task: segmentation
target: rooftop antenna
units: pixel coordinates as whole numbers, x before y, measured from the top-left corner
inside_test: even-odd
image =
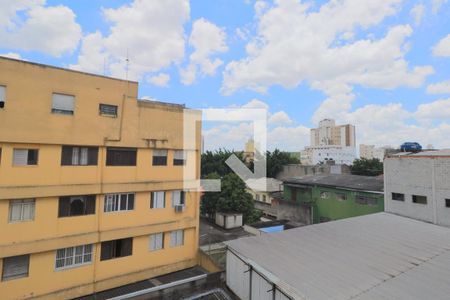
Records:
[[[128,49],[127,47],[126,62],[126,81],[128,81],[128,77],[129,63],[129,58]]]

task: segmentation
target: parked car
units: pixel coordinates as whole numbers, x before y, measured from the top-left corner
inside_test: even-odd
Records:
[[[419,143],[415,142],[405,142],[400,146],[400,150],[403,152],[419,152],[422,150],[422,146]]]

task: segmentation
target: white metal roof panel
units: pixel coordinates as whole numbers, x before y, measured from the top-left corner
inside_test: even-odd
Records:
[[[306,299],[419,299],[427,298],[436,299],[450,299],[450,229],[387,213],[374,214],[288,230],[283,232],[231,241],[227,243],[230,248],[248,260],[256,263],[284,283],[296,290],[298,295],[304,295]]]

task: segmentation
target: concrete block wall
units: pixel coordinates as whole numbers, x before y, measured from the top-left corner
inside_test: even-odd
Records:
[[[412,218],[432,223],[450,227],[450,207],[446,207],[446,199],[450,199],[450,157],[391,157],[384,160],[385,184],[385,211]],[[427,204],[412,203],[412,195],[427,196]],[[401,201],[392,200],[392,193],[399,193],[404,194],[405,200]]]

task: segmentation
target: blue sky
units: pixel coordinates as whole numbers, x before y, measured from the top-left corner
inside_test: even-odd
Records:
[[[334,118],[339,123],[351,123],[356,126],[358,143],[396,146],[405,141],[417,141],[423,144],[450,148],[450,30],[450,0],[413,1],[391,0],[353,0],[317,1],[284,0],[272,1],[226,0],[105,1],[10,0],[0,3],[0,54],[32,61],[125,78],[127,53],[130,60],[128,78],[140,81],[139,96],[183,104],[193,108],[223,108],[230,107],[267,108],[269,112],[268,147],[298,152],[309,143],[309,130],[322,118]],[[225,147],[239,149],[251,134],[251,123],[205,124],[204,131],[207,148]]]

